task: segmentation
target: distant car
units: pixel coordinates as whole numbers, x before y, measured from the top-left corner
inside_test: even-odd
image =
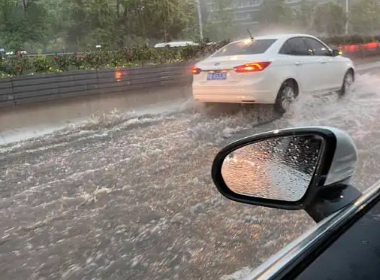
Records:
[[[199,62],[193,67],[193,96],[195,100],[205,103],[246,103],[273,104],[276,111],[283,113],[287,111],[291,103],[301,94],[316,93],[320,92],[337,91],[342,95],[346,93],[354,82],[355,74],[353,62],[348,58],[341,56],[339,50],[333,50],[316,37],[304,34],[282,34],[264,36],[231,42],[206,59]]]
[[[6,52],[6,55],[9,56],[15,55],[17,54],[13,51],[9,51],[11,52]],[[19,54],[25,55],[29,54],[25,51],[19,51]]]
[[[198,44],[192,41],[177,41],[173,42],[159,43],[154,46],[154,48],[181,48],[187,46],[197,46]]]

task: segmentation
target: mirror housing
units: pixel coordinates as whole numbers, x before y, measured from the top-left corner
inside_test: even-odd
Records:
[[[341,55],[342,55],[342,51],[338,49],[333,49],[331,55],[334,57]]]
[[[220,193],[224,196],[232,200],[242,203],[273,208],[289,210],[294,210],[305,209],[314,220],[318,221],[347,205],[357,199],[362,194],[348,184],[354,172],[357,159],[357,152],[356,147],[351,138],[344,132],[336,128],[322,127],[305,127],[282,129],[258,134],[241,139],[226,146],[215,157],[212,168],[212,178]],[[226,157],[236,150],[245,146],[266,140],[292,136],[302,136],[304,135],[313,135],[323,139],[323,145],[311,182],[302,198],[297,201],[285,201],[245,195],[240,193],[233,192],[223,179],[222,172],[223,163]]]

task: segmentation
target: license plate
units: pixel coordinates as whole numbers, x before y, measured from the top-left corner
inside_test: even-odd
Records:
[[[227,76],[227,73],[221,72],[217,72],[219,73],[208,73],[207,78],[207,80],[226,80]]]

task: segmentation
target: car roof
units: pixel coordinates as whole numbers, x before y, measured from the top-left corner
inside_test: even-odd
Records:
[[[284,34],[277,34],[258,36],[254,36],[255,41],[256,40],[271,39],[277,39],[285,40],[294,37],[315,37],[313,36],[308,34],[296,33],[288,33]],[[251,39],[249,38],[245,38],[245,39],[233,41],[235,42],[239,42]]]

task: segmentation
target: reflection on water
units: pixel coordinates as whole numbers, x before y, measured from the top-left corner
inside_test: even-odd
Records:
[[[273,138],[245,146],[236,150],[227,156],[222,167],[222,175],[228,187],[236,193],[252,196],[278,200],[293,201],[297,201],[303,197],[310,183],[316,167],[318,158],[322,143],[322,138],[315,137],[312,135],[304,136],[290,136]]]

